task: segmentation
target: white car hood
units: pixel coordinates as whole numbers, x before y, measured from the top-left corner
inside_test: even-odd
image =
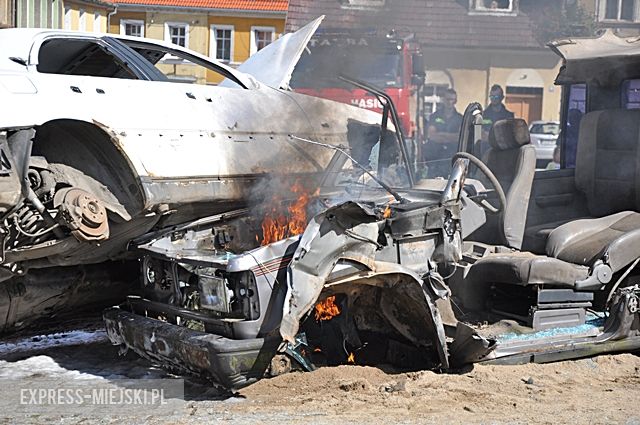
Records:
[[[260,82],[268,86],[275,88],[287,88],[291,75],[305,48],[311,38],[324,18],[324,14],[294,33],[289,33],[282,36],[277,40],[254,54],[236,69],[252,76]],[[230,87],[235,86],[234,82],[225,79],[219,86]]]

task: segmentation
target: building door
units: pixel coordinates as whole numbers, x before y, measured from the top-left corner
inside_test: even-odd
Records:
[[[524,87],[507,87],[507,91],[505,99],[505,104],[508,110],[512,111],[516,118],[523,118],[528,124],[536,120],[540,120],[542,115],[542,106],[543,88]]]

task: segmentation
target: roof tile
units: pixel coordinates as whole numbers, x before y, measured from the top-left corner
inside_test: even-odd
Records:
[[[210,9],[245,10],[283,12],[287,12],[288,0],[103,0],[116,5],[147,6],[180,7]]]
[[[386,4],[379,10],[366,10],[344,7],[339,0],[290,0],[286,26],[287,31],[292,31],[321,15],[327,15],[321,28],[374,29],[387,32],[393,28],[414,33],[419,41],[433,46],[458,47],[484,46],[498,48],[540,48],[541,45],[536,38],[535,23],[522,11],[516,16],[474,15],[468,12],[468,0],[386,0]],[[520,3],[530,3],[535,0],[521,0]]]

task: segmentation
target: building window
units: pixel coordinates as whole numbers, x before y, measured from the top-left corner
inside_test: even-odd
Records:
[[[469,8],[470,14],[482,14],[511,15],[515,15],[517,12],[517,6],[518,2],[515,0],[469,0]]]
[[[271,27],[251,27],[251,49],[250,54],[253,54],[262,49],[273,42],[275,38],[275,28]]]
[[[94,14],[93,32],[102,32],[101,29],[101,14],[99,11],[95,11]]]
[[[86,31],[86,14],[84,9],[79,9],[79,30],[82,31]]]
[[[232,62],[233,58],[233,43],[234,27],[227,25],[211,25],[211,42],[212,40],[210,56],[221,61]]]
[[[636,16],[637,0],[602,0],[600,7],[600,15],[604,20],[625,21],[634,21]]]
[[[139,37],[144,37],[144,21],[140,20],[136,20],[122,19],[120,22],[120,34],[125,35]]]
[[[188,46],[188,42],[189,26],[187,23],[173,22],[166,22],[165,25],[165,40],[174,44],[187,48]]]

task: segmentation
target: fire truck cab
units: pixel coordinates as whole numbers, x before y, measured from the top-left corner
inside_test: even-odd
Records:
[[[410,140],[422,140],[423,132],[421,119],[423,105],[419,101],[424,83],[425,72],[423,59],[418,44],[413,37],[400,38],[391,33],[382,36],[369,33],[357,33],[352,31],[326,30],[316,34],[311,40],[293,72],[290,87],[297,92],[358,106],[367,109],[382,112],[383,105],[375,96],[363,89],[354,86],[340,79],[343,76],[365,82],[383,90],[392,100],[398,112],[403,134]]]

